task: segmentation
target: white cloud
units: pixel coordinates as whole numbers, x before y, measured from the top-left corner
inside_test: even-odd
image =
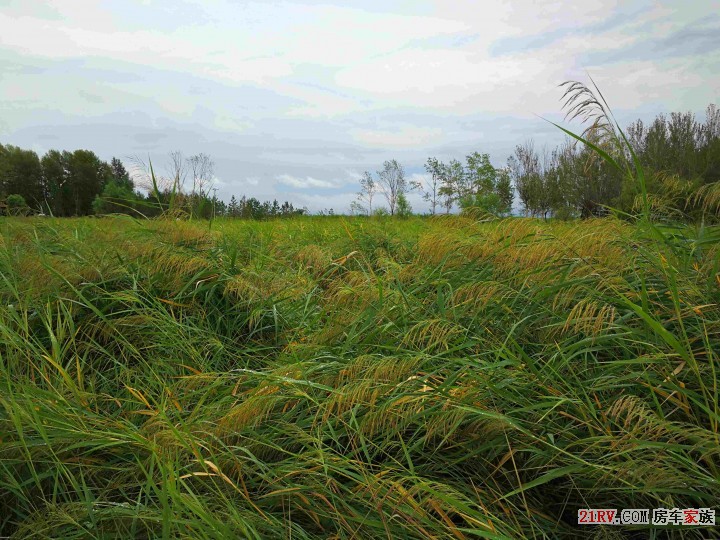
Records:
[[[220,114],[215,116],[214,126],[223,131],[242,132],[250,129],[255,125],[251,122],[245,121],[239,121],[231,117]]]
[[[439,128],[407,126],[408,125],[390,129],[380,130],[358,129],[349,132],[353,139],[370,147],[385,148],[410,148],[434,142],[436,144],[442,142],[443,131]]]
[[[292,187],[301,189],[316,188],[333,188],[338,186],[332,182],[317,179],[309,176],[303,178],[297,177],[287,174],[281,174],[276,177],[279,183]]]

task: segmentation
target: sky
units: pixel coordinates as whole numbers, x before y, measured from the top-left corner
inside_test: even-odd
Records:
[[[346,213],[359,188],[362,172],[380,170],[385,160],[398,159],[410,180],[421,180],[427,157],[462,160],[471,152],[489,153],[494,166],[502,167],[516,146],[532,138],[536,147],[550,149],[562,142],[562,134],[546,120],[563,122],[561,82],[595,80],[623,127],[635,119],[652,120],[659,112],[692,111],[702,120],[708,103],[720,104],[720,0],[650,1],[443,0],[284,1],[170,0],[0,0],[0,142],[38,151],[90,149],[106,160],[116,155],[130,168],[133,156],[149,157],[158,171],[166,170],[170,151],[209,154],[215,162],[217,195],[228,202],[231,195],[284,200],[313,211],[331,208]],[[428,210],[416,192],[408,198],[416,211]]]

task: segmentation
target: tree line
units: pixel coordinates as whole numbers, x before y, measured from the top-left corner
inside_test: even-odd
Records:
[[[638,209],[640,192],[638,182],[613,168],[593,150],[569,138],[561,145],[552,150],[537,151],[532,140],[517,146],[513,155],[508,160],[508,166],[523,212],[527,215],[540,217],[585,218],[604,215],[612,208],[624,214],[634,214]],[[704,122],[698,121],[692,113],[672,113],[668,116],[660,114],[648,125],[638,119],[625,129],[628,141],[645,172],[647,190],[657,215],[691,218],[702,215],[703,195],[720,180],[720,110],[712,103],[706,109]],[[585,132],[585,138],[610,155],[632,163],[632,157],[626,145],[618,146],[617,141],[605,136],[605,126],[593,123]]]
[[[307,213],[307,208],[295,208],[292,203],[285,201],[281,204],[275,198],[272,202],[268,201],[263,202],[253,197],[248,198],[243,196],[238,200],[233,194],[228,205],[222,204],[220,215],[231,218],[262,219],[274,217],[285,217],[303,215]]]
[[[428,175],[424,181],[408,181],[403,167],[395,159],[385,161],[382,168],[374,175],[368,171],[364,172],[360,180],[360,191],[352,205],[352,210],[356,213],[374,214],[387,213],[392,216],[405,216],[413,212],[406,195],[409,191],[417,191],[430,206],[431,214],[436,214],[439,208],[449,213],[456,204],[462,208],[479,207],[485,211],[506,216],[511,212],[513,199],[513,190],[508,169],[496,169],[490,162],[489,155],[476,152],[466,156],[465,164],[453,159],[448,165],[430,157],[424,165]],[[372,206],[378,195],[387,202],[388,207]]]
[[[222,216],[256,219],[303,214],[308,210],[295,208],[291,202],[265,201],[243,197],[238,200],[233,196],[228,204],[216,197],[213,186],[215,164],[211,157],[202,153],[185,158],[179,150],[169,154],[165,170],[156,176],[149,163],[134,157],[134,177],[141,183],[139,187],[120,159],[113,157],[109,163],[102,160],[90,150],[63,151],[51,150],[41,157],[36,152],[9,145],[0,145],[0,202],[5,201],[8,213],[20,214],[37,213],[62,217],[117,213],[132,214],[153,217],[171,209],[199,218]]]
[[[41,157],[36,152],[11,145],[0,145],[0,201],[6,201],[9,212],[50,214],[58,217],[81,216],[111,212],[130,213],[141,210],[148,214],[159,213],[156,202],[149,196],[136,189],[134,182],[121,160],[113,157],[109,163],[102,160],[92,151],[81,149],[72,152],[66,151],[50,150]]]
[[[527,216],[565,219],[601,216],[614,209],[623,214],[633,214],[638,208],[639,186],[634,179],[609,166],[595,151],[569,137],[563,144],[551,150],[538,150],[532,140],[516,146],[505,167],[497,168],[492,165],[488,154],[476,152],[466,156],[464,162],[453,158],[447,164],[431,156],[424,165],[426,175],[422,181],[407,182],[403,167],[395,160],[386,161],[375,175],[366,170],[360,180],[360,190],[352,206],[353,212],[370,214],[388,212],[391,216],[408,211],[406,192],[417,190],[428,204],[431,214],[476,208],[484,212],[502,216],[512,213],[517,194],[518,210]],[[656,213],[686,218],[701,215],[703,205],[720,179],[720,110],[713,104],[707,107],[704,122],[699,122],[691,112],[657,116],[648,126],[639,119],[627,128],[628,141],[648,176],[647,187]],[[601,150],[630,162],[632,158],[627,149],[605,136],[604,126],[596,123],[585,130],[584,136]],[[378,199],[383,199],[388,207],[378,207]],[[720,200],[720,189],[715,199]]]
[[[595,151],[572,139],[551,150],[538,150],[532,140],[517,146],[504,167],[494,168],[487,153],[473,152],[462,161],[453,158],[447,164],[431,156],[424,165],[427,174],[420,180],[409,181],[402,165],[393,159],[383,162],[383,168],[375,173],[365,171],[360,179],[360,190],[351,206],[352,213],[406,216],[413,213],[406,194],[416,190],[428,204],[431,214],[474,208],[496,215],[508,215],[515,209],[528,216],[566,219],[602,216],[612,208],[629,215],[637,210],[639,192],[637,182],[608,165]],[[78,216],[109,213],[140,213],[151,218],[173,207],[199,219],[220,216],[257,219],[304,214],[308,210],[294,207],[292,203],[233,197],[227,204],[215,196],[214,161],[203,153],[186,158],[179,152],[170,152],[164,174],[157,176],[139,159],[132,178],[121,161],[114,157],[108,164],[90,150],[63,151],[51,150],[41,157],[34,151],[0,143],[0,201],[5,201],[8,208],[20,212],[28,209],[57,216]],[[659,114],[649,125],[637,120],[626,129],[628,141],[646,172],[647,188],[655,213],[685,218],[703,216],[707,200],[720,201],[720,110],[713,104],[707,107],[704,121],[698,121],[692,113]],[[584,132],[585,137],[604,152],[631,161],[627,147],[613,146],[613,141],[603,136],[603,126],[595,123]],[[140,179],[144,192],[135,185],[134,179]]]
[[[9,206],[27,206],[35,210],[60,216],[85,215],[92,213],[94,200],[110,182],[124,183],[130,180],[121,162],[114,158],[110,164],[102,161],[90,150],[77,150],[73,152],[50,150],[41,159],[36,152],[10,145],[4,146],[0,144],[0,200],[8,200]]]

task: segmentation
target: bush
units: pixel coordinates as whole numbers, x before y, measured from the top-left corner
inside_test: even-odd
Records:
[[[400,193],[397,200],[397,204],[396,213],[398,217],[404,218],[408,217],[412,215],[412,208],[406,197],[404,193]]]
[[[92,207],[95,214],[124,213],[130,213],[137,205],[138,199],[137,195],[133,192],[132,188],[114,181],[110,181],[106,185],[101,195],[95,197]]]
[[[12,194],[7,197],[7,207],[9,215],[27,215],[30,210],[23,196],[18,194]]]

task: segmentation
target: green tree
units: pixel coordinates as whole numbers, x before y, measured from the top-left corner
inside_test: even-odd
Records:
[[[189,157],[186,161],[187,167],[192,183],[192,190],[190,194],[191,215],[197,215],[201,217],[208,217],[211,206],[209,195],[214,183],[215,177],[215,162],[208,154],[200,153]]]
[[[466,157],[466,168],[464,177],[464,193],[458,193],[458,202],[462,208],[475,207],[492,214],[503,215],[511,211],[513,196],[512,186],[508,170],[498,170],[492,165],[488,154],[482,154],[475,152]]]
[[[533,141],[531,139],[522,145],[516,146],[515,153],[508,160],[508,166],[514,185],[519,197],[525,214],[533,216],[538,215],[542,206],[542,179],[540,162],[539,157],[535,150]]]
[[[98,214],[119,213],[132,213],[138,206],[139,199],[133,190],[125,183],[121,182],[119,183],[113,180],[107,183],[104,188],[102,194],[96,196],[93,202],[92,206],[94,213]]]
[[[497,209],[497,213],[500,215],[508,215],[512,212],[512,208],[514,200],[514,191],[511,178],[510,171],[507,167],[497,170],[495,190],[499,203]]]
[[[478,152],[474,152],[466,157],[465,184],[465,195],[470,194],[488,194],[495,191],[495,185],[497,173],[491,162],[488,153],[482,154]]]
[[[405,193],[400,193],[397,198],[396,213],[397,217],[404,218],[412,216],[412,208],[407,198]]]
[[[248,218],[255,219],[259,219],[264,217],[264,206],[257,198],[251,197],[245,201],[245,203],[243,206],[243,217]]]
[[[440,181],[441,183],[438,192],[441,202],[442,207],[445,209],[445,213],[449,214],[454,204],[456,197],[453,184],[451,180],[451,169],[449,165],[441,162],[440,165],[440,175],[441,173]]]
[[[441,197],[440,189],[442,185],[445,169],[445,165],[434,157],[430,157],[425,164],[425,169],[430,176],[429,182],[427,182],[427,186],[419,183],[416,186],[420,191],[424,200],[430,203],[431,214],[435,216],[438,205],[440,205]]]
[[[359,210],[361,207],[364,211],[364,203],[367,203],[367,213],[371,215],[373,211],[372,204],[374,196],[378,189],[378,185],[373,178],[371,173],[366,170],[360,180],[360,191],[357,195],[357,201],[359,205],[355,207]]]
[[[34,151],[22,149],[8,144],[0,154],[0,169],[2,186],[0,186],[0,193],[4,196],[11,194],[21,195],[27,203],[33,207],[42,207],[44,200],[42,170],[39,157]]]
[[[63,216],[68,215],[72,204],[72,193],[70,187],[67,165],[66,155],[56,150],[50,150],[42,157],[41,162],[44,188],[46,195],[46,203],[50,212],[56,216]]]
[[[228,205],[227,210],[228,217],[235,218],[239,217],[240,213],[240,209],[237,201],[234,195],[232,195],[230,201]]]
[[[706,119],[703,128],[702,161],[703,165],[702,182],[705,185],[717,182],[720,182],[720,109],[711,103],[706,110]]]
[[[132,192],[135,188],[134,183],[131,178],[122,161],[115,157],[113,157],[110,163],[110,171],[112,179],[118,186],[130,189]]]
[[[450,212],[454,204],[464,197],[467,191],[465,181],[465,172],[461,162],[457,160],[453,159],[446,165],[441,163],[441,185],[439,189],[439,194],[442,199],[442,205],[445,209],[447,214]]]
[[[394,159],[384,162],[382,171],[378,171],[378,183],[383,194],[387,200],[391,215],[395,215],[397,208],[398,197],[406,192],[407,188],[407,184],[403,167]]]
[[[141,199],[134,191],[134,184],[123,164],[118,158],[112,158],[111,163],[107,164],[101,163],[100,168],[99,175],[104,177],[104,185],[102,193],[96,196],[93,202],[93,210],[96,214],[117,213],[133,213],[141,204]]]
[[[72,214],[77,215],[86,215],[92,212],[93,199],[102,192],[108,179],[108,167],[90,150],[77,150],[70,154],[66,152],[65,157],[67,163],[70,189],[72,196]]]
[[[0,198],[7,196],[6,188],[7,178],[9,174],[9,170],[10,166],[8,156],[9,152],[7,148],[0,143]]]

